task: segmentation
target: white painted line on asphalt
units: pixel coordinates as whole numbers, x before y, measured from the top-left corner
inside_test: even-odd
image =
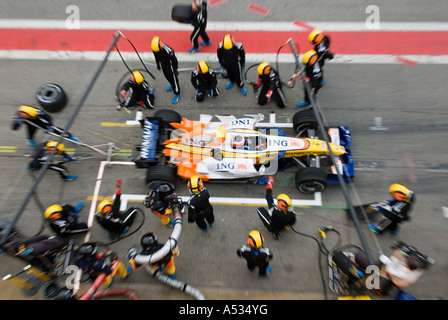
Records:
[[[38,50],[0,50],[0,60],[40,60],[63,61],[103,61],[105,52],[87,51],[60,51]],[[372,54],[344,55],[338,54],[333,60],[326,62],[329,64],[403,64],[403,62],[397,59],[397,55],[379,55]],[[252,54],[248,53],[246,56],[246,64],[251,63],[259,63],[263,61],[274,63],[277,61],[280,63],[295,63],[293,55],[289,53],[281,54],[277,55],[268,53],[258,54]],[[428,64],[443,65],[448,64],[448,55],[402,55],[401,58],[420,64]],[[193,55],[186,53],[176,53],[179,62],[189,62],[196,63],[201,60],[207,61],[210,63],[218,63],[218,61],[216,53],[197,53]],[[126,61],[139,61],[138,56],[133,52],[120,52]],[[147,63],[154,63],[154,57],[152,53],[146,52],[140,53],[140,55],[143,61]],[[122,61],[117,52],[112,52],[109,57],[109,61]]]
[[[448,207],[442,207],[442,213],[444,218],[448,218]]]
[[[96,205],[98,198],[98,196],[104,174],[104,170],[106,166],[115,164],[126,165],[135,165],[135,162],[129,162],[119,161],[121,162],[113,161],[101,161],[98,172],[90,208],[87,223],[89,230],[86,234],[84,239],[84,243],[89,242],[90,238],[91,228],[92,227],[96,210]],[[79,270],[76,275],[74,282],[73,294],[75,294],[79,291],[81,275],[83,270]]]
[[[368,129],[375,131],[385,131],[389,129],[385,127],[382,124],[382,117],[375,117],[374,120],[374,126],[372,126]]]
[[[267,206],[266,198],[249,198],[227,197],[210,197],[209,201],[213,205],[245,206]],[[322,200],[321,193],[319,192],[314,194],[314,200],[295,199],[291,199],[292,206],[322,206]],[[121,194],[121,203],[120,210],[125,211],[128,207],[128,201],[143,202],[146,196],[147,195],[131,194]],[[179,196],[184,203],[188,202],[189,196]]]
[[[335,31],[448,31],[448,22],[389,22],[381,21],[380,25],[380,29],[368,29],[365,22],[353,22],[347,21],[337,22],[303,21],[307,27],[301,26],[293,21],[289,22],[270,22],[248,21],[207,21],[207,31],[309,31],[310,28],[318,28],[328,32]],[[80,19],[80,30],[174,30],[179,31],[183,30],[192,31],[192,25],[180,23],[173,21],[138,21],[116,20],[86,20]],[[0,28],[9,29],[69,29],[70,25],[66,20],[42,19],[0,19]]]

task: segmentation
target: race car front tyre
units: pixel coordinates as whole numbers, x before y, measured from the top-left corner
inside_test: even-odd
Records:
[[[296,188],[303,193],[309,194],[310,193],[320,192],[324,190],[327,185],[326,174],[324,170],[320,168],[314,167],[306,167],[308,168],[303,168],[296,172],[295,180]]]
[[[311,129],[317,132],[319,128],[318,122],[313,109],[305,109],[294,114],[293,119],[293,127],[295,131],[300,135],[298,136],[304,136],[304,134],[306,135],[308,129]]]
[[[148,168],[146,178],[146,182],[148,187],[152,187],[150,186],[155,182],[167,182],[172,184],[175,185],[176,175],[176,169],[177,168],[166,165],[156,164],[158,165],[151,166]]]
[[[60,85],[49,83],[40,87],[36,94],[36,98],[39,104],[45,111],[50,112],[57,112],[61,110],[66,106],[67,102],[67,96],[65,92]]]

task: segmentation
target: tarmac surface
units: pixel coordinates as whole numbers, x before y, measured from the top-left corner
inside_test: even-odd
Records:
[[[448,137],[447,85],[446,65],[368,64],[339,64],[330,62],[325,65],[326,84],[318,94],[318,100],[325,123],[349,126],[353,137],[351,152],[355,159],[355,181],[347,186],[355,206],[388,199],[388,186],[393,183],[402,183],[415,192],[418,197],[409,222],[402,224],[398,238],[392,235],[374,236],[362,222],[362,229],[373,257],[392,252],[391,246],[398,240],[411,244],[437,262],[417,282],[406,290],[420,299],[448,299],[447,268],[448,221],[443,210],[448,206],[446,196],[448,172],[448,160],[445,142]],[[275,240],[265,231],[253,205],[215,205],[216,224],[206,234],[193,224],[187,224],[185,215],[179,244],[180,254],[175,260],[176,278],[198,289],[209,300],[319,300],[336,298],[327,285],[324,293],[321,275],[327,276],[326,256],[320,253],[315,240],[303,234],[319,239],[318,227],[331,225],[340,232],[342,244],[362,245],[352,220],[347,216],[345,199],[340,187],[335,183],[322,192],[322,207],[296,207],[297,222],[293,229],[283,233],[280,240]],[[0,218],[9,220],[13,218],[34,180],[26,167],[33,149],[26,144],[24,127],[17,131],[11,131],[11,119],[20,104],[36,105],[35,92],[40,85],[51,82],[60,84],[67,92],[70,101],[62,112],[53,114],[55,125],[64,127],[100,63],[93,61],[46,61],[5,59],[0,61],[0,106],[3,115],[0,120],[0,145],[17,147],[12,153],[0,152]],[[114,90],[118,80],[127,70],[121,62],[109,61],[69,131],[88,145],[113,143],[124,152],[112,160],[127,162],[138,156],[135,146],[141,143],[142,128],[118,125],[135,119],[137,109],[129,113],[115,110]],[[86,203],[79,220],[87,220],[94,190],[101,161],[107,160],[102,154],[65,141],[66,148],[73,148],[76,156],[91,158],[66,164],[71,174],[79,176],[75,182],[63,182],[55,172],[47,171],[36,192],[38,201],[31,199],[17,224],[17,228],[24,237],[41,231],[45,234],[52,234],[43,222],[40,204],[45,207],[55,203]],[[161,73],[153,68],[157,80],[150,85],[155,88],[156,110],[141,110],[146,117],[161,109],[171,109],[190,119],[198,120],[200,114],[232,114],[237,115],[275,112],[279,122],[290,122],[304,93],[297,87],[284,90],[289,106],[279,110],[274,103],[259,107],[250,87],[244,98],[236,88],[225,90],[226,79],[219,79],[220,97],[199,104],[195,101],[189,73],[180,73],[182,94],[178,105],[171,105],[172,93],[165,92],[166,82]],[[319,7],[306,1],[285,1],[285,7],[275,6],[276,1],[264,1],[264,6],[272,8],[267,17],[249,16],[250,21],[293,21],[299,12],[300,19],[314,21],[358,21],[364,19],[366,2],[346,1],[341,5],[322,0]],[[86,19],[142,19],[169,20],[160,18],[161,7],[169,8],[178,1],[158,1],[155,10],[142,12],[143,3],[139,1],[108,1],[108,8],[103,8],[105,1],[77,1]],[[271,277],[261,280],[248,271],[243,260],[237,257],[236,250],[247,241],[247,233],[258,228],[265,236],[265,244],[274,254]],[[116,164],[105,168],[99,192],[99,197],[111,197],[114,192],[116,179],[122,179],[123,194],[146,195],[145,169]],[[126,287],[136,291],[141,299],[156,300],[187,300],[193,298],[150,277],[142,270],[137,270],[124,280],[117,280],[112,287]],[[19,2],[6,1],[0,18],[65,19],[65,6],[74,1]],[[443,1],[437,1],[422,12],[420,1],[407,1],[408,13],[404,14],[397,5],[401,1],[377,1],[382,11],[382,19],[389,21],[445,21]],[[162,243],[168,239],[173,229],[166,227],[138,201],[131,204],[140,208],[146,213],[134,222],[135,227],[142,225],[134,234],[110,246],[124,261],[129,248],[138,247],[140,237],[144,232],[155,231]],[[205,183],[212,196],[264,198],[265,185],[213,183]],[[239,9],[248,7],[248,1],[229,2],[210,12],[209,19],[242,21],[247,19]],[[287,193],[294,199],[312,199],[293,188],[295,169],[275,174],[274,194]],[[42,300],[41,293],[29,296],[18,286],[6,281],[0,281],[0,300]],[[4,253],[0,255],[0,275],[17,274],[27,263]],[[107,234],[94,221],[90,236],[90,241],[109,242]],[[186,182],[179,179],[176,188],[179,195],[187,196]],[[280,74],[287,78],[293,65],[284,63],[279,66]],[[50,137],[40,130],[35,138],[39,143]],[[326,243],[330,249],[338,240],[329,236]],[[195,63],[181,61],[181,68],[194,67]],[[139,61],[131,61],[130,68],[140,68]],[[77,244],[83,243],[84,235],[74,237]],[[383,130],[375,129],[378,116]],[[134,5],[132,15],[124,7]],[[319,257],[324,263],[319,267]],[[52,4],[45,7],[41,2]]]

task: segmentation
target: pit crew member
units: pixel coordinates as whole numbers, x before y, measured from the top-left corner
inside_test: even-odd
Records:
[[[57,141],[50,141],[40,145],[35,154],[33,160],[30,161],[28,167],[31,171],[35,171],[40,169],[44,165],[51,154],[56,147],[57,149],[54,155],[62,155],[66,161],[75,161],[76,158],[69,156],[64,150],[64,146],[61,142],[59,145]],[[63,180],[68,181],[73,181],[78,177],[73,175],[69,175],[68,170],[61,164],[64,162],[52,162],[48,168],[58,172]]]
[[[114,197],[113,203],[109,200],[104,200],[99,203],[95,216],[99,224],[108,231],[110,238],[114,240],[119,238],[125,235],[131,227],[137,213],[137,209],[133,207],[128,208],[126,211],[122,212],[120,211],[121,199],[121,180],[118,180],[116,186],[115,199]]]
[[[174,97],[171,103],[175,104],[179,101],[180,95],[180,85],[178,77],[178,61],[173,48],[162,42],[159,36],[154,36],[151,42],[151,47],[155,60],[157,69],[159,70],[162,69],[164,76],[170,85],[166,89],[167,93],[173,91]]]
[[[163,244],[159,244],[158,239],[156,233],[151,232],[144,234],[141,238],[140,243],[143,249],[139,254],[136,248],[131,248],[127,256],[131,265],[133,270],[137,269],[142,266],[136,263],[134,259],[136,255],[151,255],[163,248]],[[179,254],[179,250],[177,244],[176,247],[168,252],[169,253],[156,262],[150,265],[155,270],[161,271],[165,269],[168,275],[171,279],[175,279],[175,272],[176,270],[174,262],[174,257],[177,257]]]
[[[380,219],[374,224],[369,225],[370,230],[381,235],[386,230],[390,230],[393,234],[398,235],[398,227],[401,222],[410,220],[409,213],[415,200],[414,192],[403,185],[396,183],[389,186],[389,192],[392,196],[392,199],[370,206],[367,210],[368,213],[376,211],[380,214]]]
[[[192,18],[191,24],[195,27],[190,37],[193,47],[188,51],[191,55],[199,50],[199,36],[204,40],[201,43],[202,46],[210,46],[211,42],[207,33],[206,34],[207,18],[207,2],[203,0],[194,0],[192,4],[193,20]]]
[[[34,147],[36,146],[36,142],[34,141],[34,137],[37,129],[40,128],[44,130],[48,133],[52,132],[60,136],[65,130],[52,124],[52,117],[41,109],[31,106],[25,105],[21,105],[18,110],[14,117],[13,122],[12,129],[17,130],[23,122],[27,126],[28,132],[28,138],[29,146]],[[65,137],[75,142],[79,141],[71,133],[67,132]]]
[[[267,248],[263,247],[264,239],[260,232],[256,230],[252,230],[248,236],[248,245],[244,245],[237,250],[237,255],[240,257],[245,259],[247,263],[247,268],[252,272],[258,267],[258,273],[260,280],[271,273],[271,268],[269,265],[269,261],[272,260],[273,256],[272,252]]]
[[[208,231],[207,224],[211,227],[213,226],[215,220],[213,207],[209,201],[210,196],[208,190],[204,187],[201,179],[197,176],[193,176],[188,180],[187,186],[191,194],[191,195],[188,201],[188,222],[192,223],[196,222],[197,226],[201,229],[206,232]]]
[[[145,198],[144,205],[148,208],[150,208],[155,215],[160,219],[163,225],[169,225],[174,228],[174,221],[170,221],[170,216],[172,212],[173,207],[178,205],[182,211],[183,209],[182,199],[175,193],[175,188],[173,184],[167,183],[157,183],[152,189],[149,193]]]
[[[226,85],[226,89],[230,89],[235,83],[240,89],[241,93],[245,96],[247,93],[244,87],[244,81],[243,76],[245,64],[245,51],[242,43],[235,40],[233,36],[229,34],[226,34],[223,39],[224,40],[218,44],[217,52],[218,60],[220,64],[227,72],[230,82]]]
[[[268,182],[266,190],[266,200],[268,204],[269,210],[268,212],[265,208],[258,208],[258,213],[260,218],[268,231],[270,231],[275,239],[280,239],[280,231],[287,229],[296,222],[296,215],[294,211],[290,209],[291,205],[291,200],[289,196],[285,194],[279,194],[277,197],[277,205],[274,201],[272,194],[272,190],[274,178],[271,175],[268,179]]]
[[[193,86],[196,90],[196,94],[195,97],[196,101],[200,102],[204,101],[205,95],[207,92],[209,97],[216,98],[219,94],[217,87],[217,80],[216,76],[210,69],[208,64],[204,61],[200,61],[197,66],[195,70],[192,71],[191,78],[191,82]]]
[[[307,82],[310,86],[311,94],[315,97],[317,93],[322,86],[323,78],[323,60],[319,60],[317,52],[313,50],[309,50],[302,56],[302,61],[305,66],[304,72],[306,77]],[[304,86],[304,101],[297,104],[296,107],[305,107],[310,105],[310,99],[307,88]]]
[[[257,96],[257,101],[259,105],[264,105],[269,102],[273,98],[277,106],[284,109],[287,105],[286,99],[282,90],[282,85],[278,75],[278,72],[274,69],[271,66],[268,62],[263,62],[257,67],[258,77],[256,85],[256,89],[261,88]]]
[[[155,96],[154,95],[153,88],[150,88],[147,82],[142,74],[138,71],[133,71],[131,78],[127,82],[122,85],[120,92],[120,96],[124,102],[117,107],[117,111],[122,108],[133,109],[137,105],[149,109],[153,109],[154,107]]]

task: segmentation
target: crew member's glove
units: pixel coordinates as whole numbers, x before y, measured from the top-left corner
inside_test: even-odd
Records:
[[[261,87],[262,83],[262,81],[261,77],[258,77],[256,85],[257,85],[257,88]]]
[[[272,96],[273,92],[272,90],[269,90],[266,95],[268,102],[270,101]]]
[[[178,70],[177,69],[173,71],[174,75],[178,76],[179,74]]]
[[[120,92],[120,96],[123,100],[125,98],[127,91],[125,90],[121,90]]]
[[[161,68],[159,63],[156,64],[157,70],[158,70],[162,69]]]
[[[53,131],[53,126],[47,126],[46,129],[45,133],[46,132],[48,134],[52,133]]]
[[[269,176],[268,180],[267,189],[271,189],[273,188],[273,184],[274,180],[273,176]]]
[[[127,259],[130,260],[136,258],[134,257],[138,255],[138,249],[133,247],[131,248],[130,248],[127,254]]]

